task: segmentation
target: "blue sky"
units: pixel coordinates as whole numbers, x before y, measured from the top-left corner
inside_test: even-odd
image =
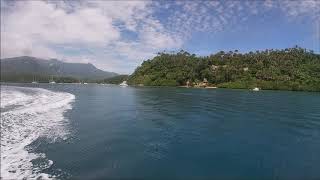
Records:
[[[1,0],[1,58],[26,55],[44,58],[55,58],[70,62],[92,63],[101,69],[121,73],[131,73],[142,61],[153,57],[156,53],[164,50],[173,51],[183,49],[201,56],[215,53],[221,50],[227,51],[236,49],[242,52],[246,52],[270,48],[279,49],[290,47],[297,45],[320,53],[320,1],[312,0],[281,1],[275,0],[239,1],[235,0],[221,1],[87,1],[31,1],[11,1]]]
[[[303,22],[299,23],[295,22],[289,22],[284,18],[276,18],[273,20],[256,23],[260,20],[250,21],[239,28],[240,29],[235,30],[231,27],[221,32],[209,35],[201,32],[195,33],[185,46],[185,49],[195,52],[197,54],[205,55],[209,53],[216,52],[222,50],[234,50],[236,49],[242,52],[246,52],[271,48],[282,49],[296,45],[319,52],[319,40],[315,36],[313,28],[305,28],[308,27],[312,27],[312,22]]]

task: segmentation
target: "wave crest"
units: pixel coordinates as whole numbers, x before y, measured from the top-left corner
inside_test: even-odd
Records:
[[[53,177],[49,175],[41,173],[41,171],[51,166],[53,162],[45,158],[45,154],[34,153],[27,150],[27,146],[39,138],[42,137],[55,141],[57,138],[66,139],[69,132],[66,126],[68,122],[63,115],[65,111],[72,108],[71,104],[74,100],[75,96],[69,93],[61,92],[55,92],[39,88],[14,87],[6,86],[2,86],[1,89],[1,167],[1,178],[6,179],[19,179],[42,178],[49,179]],[[45,159],[45,164],[35,168],[32,161],[39,158]]]

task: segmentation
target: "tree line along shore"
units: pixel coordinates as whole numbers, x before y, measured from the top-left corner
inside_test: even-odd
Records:
[[[163,52],[159,53],[153,58],[145,61],[130,75],[120,75],[109,78],[96,80],[92,79],[82,79],[71,77],[55,76],[53,77],[48,74],[19,74],[19,73],[1,76],[1,82],[30,82],[35,80],[39,82],[49,82],[50,78],[54,80],[58,83],[79,83],[83,82],[96,83],[118,84],[123,81],[127,81],[129,85],[138,86],[169,86],[192,87],[201,87],[212,88],[216,87],[223,88],[250,89],[257,87],[262,89],[279,90],[308,91],[320,91],[320,55],[308,50],[295,46],[296,47],[279,50],[277,49],[267,49],[263,51],[258,51],[245,53],[241,53],[237,50],[225,52],[223,51],[207,56],[197,56],[182,50],[174,53]]]
[[[143,62],[141,66],[137,67],[133,74],[128,77],[128,83],[132,85],[157,86],[178,86],[201,87],[215,87],[226,88],[249,89],[256,87],[263,89],[278,90],[311,91],[320,91],[320,55],[308,50],[295,46],[297,47],[279,50],[275,49],[267,49],[263,51],[259,51],[240,54],[238,50],[226,52],[222,51],[208,56],[199,57],[193,54],[183,51],[175,53],[160,53],[152,59]]]

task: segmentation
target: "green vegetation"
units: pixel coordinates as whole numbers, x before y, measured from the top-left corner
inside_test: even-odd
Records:
[[[8,82],[27,83],[31,83],[32,81],[36,81],[40,83],[47,83],[51,81],[52,80],[56,82],[57,83],[85,83],[83,82],[92,83],[98,83],[115,84],[119,84],[124,81],[128,79],[128,75],[118,75],[111,78],[107,78],[102,80],[82,79],[72,77],[64,76],[54,76],[45,74],[33,73],[34,74],[28,73],[18,73],[16,74],[12,73],[10,74],[1,74],[1,82]]]
[[[51,81],[52,80],[56,82],[57,83],[82,83],[86,82],[91,83],[98,83],[115,84],[119,84],[128,79],[129,75],[121,75],[115,76],[111,78],[107,78],[103,80],[102,80],[80,79],[71,77],[61,76],[53,76],[45,74],[37,74],[23,73],[20,73],[16,74],[2,74],[1,77],[1,82],[10,82],[27,83],[31,83],[32,81],[36,81],[40,83],[47,83]]]
[[[38,74],[22,73],[15,74],[11,73],[13,74],[1,74],[1,82],[12,82],[25,83],[29,83],[33,81],[36,81],[40,83],[47,83],[52,80],[58,83],[78,83],[82,81],[80,80],[72,77],[58,76],[54,76],[42,74]]]
[[[209,85],[224,88],[241,88],[246,89],[255,87],[259,87],[263,89],[286,90],[309,91],[320,91],[320,55],[302,48],[297,47],[279,50],[268,49],[264,51],[259,51],[242,54],[236,50],[227,52],[222,51],[212,55],[204,57],[198,57],[193,54],[183,51],[176,53],[160,53],[152,59],[143,62],[128,79],[129,84],[135,85],[142,84],[146,86],[179,86],[186,85],[188,81],[192,85],[199,84],[205,77],[208,81]]]
[[[0,59],[1,67],[1,81],[18,82],[28,82],[33,81],[33,78],[38,79],[37,81],[48,82],[48,76],[53,76],[58,79],[54,81],[73,82],[94,82],[94,81],[112,77],[118,75],[117,73],[109,72],[98,69],[93,65],[89,63],[88,64],[78,63],[68,63],[54,59],[47,60],[34,57],[26,56],[20,56],[22,57],[17,57]]]
[[[98,83],[114,84],[118,84],[122,83],[122,82],[127,80],[129,76],[127,75],[119,75],[117,76],[116,76],[102,80],[103,81],[98,81]]]

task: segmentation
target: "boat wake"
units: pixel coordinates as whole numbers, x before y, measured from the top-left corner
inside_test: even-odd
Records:
[[[61,139],[66,139],[69,133],[66,125],[68,122],[63,115],[66,110],[71,109],[71,104],[74,100],[75,96],[71,94],[62,92],[55,92],[39,88],[14,87],[8,86],[1,86],[1,169],[1,175],[0,179],[50,179],[55,177],[48,174],[42,173],[43,170],[50,167],[53,163],[52,161],[46,158],[45,154],[33,152],[28,145],[40,138],[44,138],[52,142]],[[42,163],[32,163],[38,160]]]

